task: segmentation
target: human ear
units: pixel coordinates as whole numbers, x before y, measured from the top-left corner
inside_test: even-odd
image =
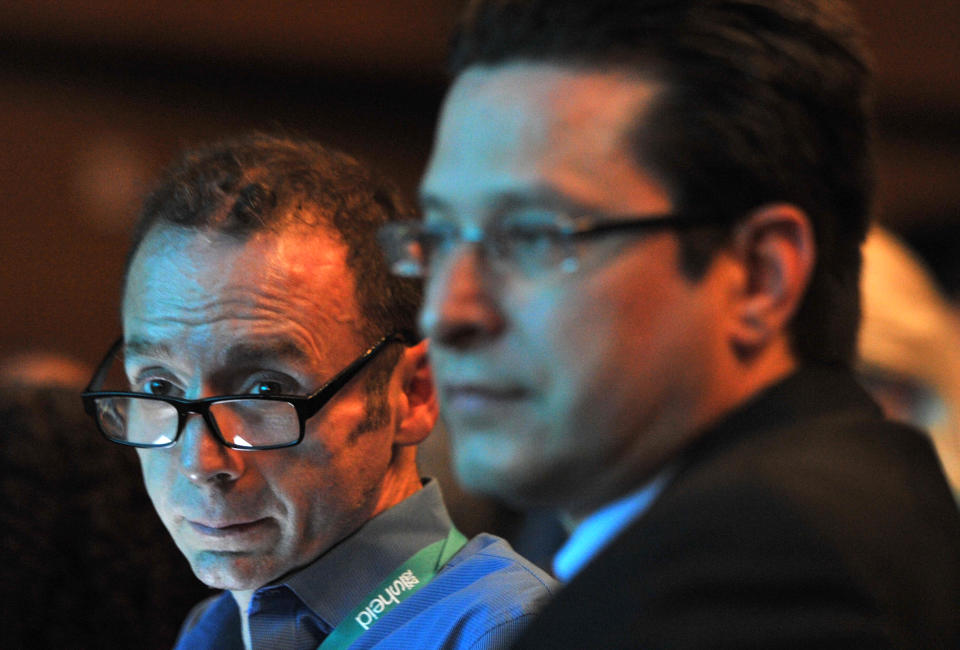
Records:
[[[778,203],[763,206],[755,210],[734,229],[730,252],[743,268],[743,284],[737,297],[733,335],[733,344],[739,356],[744,357],[753,355],[765,349],[776,339],[787,340],[787,329],[805,294],[815,262],[816,251],[812,224],[804,211],[792,204]]]
[[[406,348],[398,363],[402,390],[401,403],[394,442],[397,445],[416,445],[423,441],[435,426],[439,412],[436,391],[427,354],[429,342],[426,338],[416,345]]]

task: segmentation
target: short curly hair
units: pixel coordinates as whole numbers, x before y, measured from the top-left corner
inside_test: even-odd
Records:
[[[176,226],[200,230],[210,229],[243,239],[259,231],[278,231],[297,224],[333,229],[348,247],[347,264],[355,276],[358,305],[365,322],[363,334],[372,340],[395,331],[415,338],[417,313],[422,299],[422,283],[392,275],[378,247],[376,232],[386,221],[415,219],[415,211],[393,183],[350,156],[309,140],[263,134],[254,134],[209,144],[185,152],[166,172],[144,203],[136,223],[124,273],[128,274],[132,260],[149,232],[159,226]]]

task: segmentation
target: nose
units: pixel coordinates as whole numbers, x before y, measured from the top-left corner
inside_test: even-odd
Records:
[[[202,416],[195,414],[190,414],[177,444],[180,448],[180,471],[193,483],[199,485],[223,485],[236,481],[244,473],[245,461],[241,452],[224,446],[209,429]]]
[[[450,259],[431,271],[426,280],[425,303],[421,312],[420,325],[422,333],[433,341],[431,345],[459,349],[466,349],[495,338],[503,331],[505,324],[504,315],[499,306],[495,292],[491,291],[491,283],[496,281],[484,267],[485,262],[480,246],[474,243],[463,243]]]

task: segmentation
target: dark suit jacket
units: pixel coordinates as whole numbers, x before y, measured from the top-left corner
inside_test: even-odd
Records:
[[[585,567],[529,627],[516,648],[664,648],[745,647],[848,648],[875,647],[960,648],[960,516],[928,440],[919,431],[883,420],[878,408],[846,372],[821,368],[804,370],[766,391],[698,439],[680,461],[680,470],[652,507]]]

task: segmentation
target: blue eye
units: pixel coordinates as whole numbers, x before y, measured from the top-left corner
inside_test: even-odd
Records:
[[[496,256],[514,268],[530,276],[534,276],[559,265],[565,256],[569,255],[569,246],[563,230],[559,225],[545,219],[539,220],[531,219],[523,221],[518,219],[503,223],[492,233],[491,242]]]
[[[261,380],[256,382],[253,386],[252,394],[257,395],[276,395],[284,393],[283,388],[280,382],[274,381]]]
[[[424,256],[428,259],[433,256],[447,254],[458,243],[460,236],[458,229],[450,223],[430,223],[422,226],[418,239],[418,243],[422,249]]]
[[[169,381],[161,379],[152,379],[146,383],[145,392],[153,395],[164,396],[169,395],[173,385]]]

